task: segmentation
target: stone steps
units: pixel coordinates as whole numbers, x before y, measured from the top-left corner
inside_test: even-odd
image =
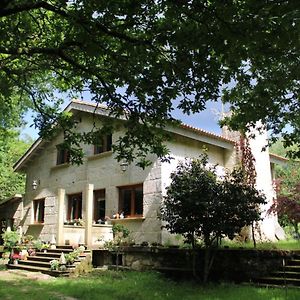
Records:
[[[51,270],[50,265],[50,260],[59,260],[61,253],[67,254],[73,251],[73,248],[70,246],[61,245],[63,246],[57,246],[57,249],[50,249],[45,252],[43,251],[37,251],[35,256],[27,256],[27,260],[19,260],[17,264],[9,264],[6,266],[10,269],[18,269],[30,271],[35,272],[39,272],[53,276],[57,277],[60,276],[69,276],[71,270],[75,268],[76,264],[77,264],[91,252],[89,250],[85,250],[74,263],[73,265],[66,266],[66,270],[61,271],[59,270]]]
[[[283,266],[282,266],[281,270],[278,270],[271,273],[267,276],[256,278],[253,281],[257,284],[267,286],[292,286],[300,288],[300,257],[298,253],[293,257],[293,258],[286,262],[287,263]]]

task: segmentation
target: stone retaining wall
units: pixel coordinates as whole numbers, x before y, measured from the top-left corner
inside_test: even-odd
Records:
[[[274,270],[278,270],[282,267],[283,259],[287,260],[292,258],[293,252],[276,250],[259,250],[237,249],[217,249],[215,258],[210,275],[210,279],[216,281],[221,280],[238,282],[251,280],[251,278],[262,276]],[[143,270],[157,270],[180,276],[192,273],[192,251],[188,249],[181,249],[157,247],[125,247],[119,252],[123,255],[120,264],[125,268],[142,271]],[[203,266],[204,250],[197,250],[197,271],[200,278],[202,274]],[[100,251],[102,256],[101,262],[104,264],[112,265],[114,260],[115,253],[108,253],[104,251]]]

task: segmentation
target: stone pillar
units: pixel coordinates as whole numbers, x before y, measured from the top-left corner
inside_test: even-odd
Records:
[[[92,184],[87,184],[85,188],[85,196],[84,194],[86,212],[85,217],[85,244],[89,246],[93,245],[92,244],[92,231],[93,211],[93,195],[94,185]]]
[[[58,245],[62,245],[65,243],[64,238],[64,209],[65,193],[65,189],[58,189],[58,195],[57,199],[58,203],[57,218],[57,233],[56,242]]]

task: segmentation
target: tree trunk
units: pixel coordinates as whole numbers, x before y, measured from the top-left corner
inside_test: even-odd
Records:
[[[254,248],[256,248],[256,244],[255,233],[254,222],[252,222],[251,227],[252,232],[252,236]]]

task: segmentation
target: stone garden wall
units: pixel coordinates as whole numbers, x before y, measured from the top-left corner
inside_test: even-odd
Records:
[[[225,249],[216,250],[215,258],[210,275],[210,280],[218,281],[219,280],[239,282],[244,281],[248,281],[252,278],[259,277],[269,273],[273,270],[278,270],[282,267],[283,259],[287,260],[291,258],[293,253],[288,251],[270,250]],[[174,276],[187,277],[192,274],[192,254],[191,250],[185,249],[165,248],[161,247],[125,247],[120,252],[122,257],[119,260],[121,267],[140,271],[145,270],[156,270],[164,272]],[[95,262],[101,262],[101,264],[115,264],[115,254],[103,251],[95,252],[95,256],[101,255],[101,258],[94,258]],[[203,264],[204,250],[197,250],[197,271],[200,278],[202,274]]]

